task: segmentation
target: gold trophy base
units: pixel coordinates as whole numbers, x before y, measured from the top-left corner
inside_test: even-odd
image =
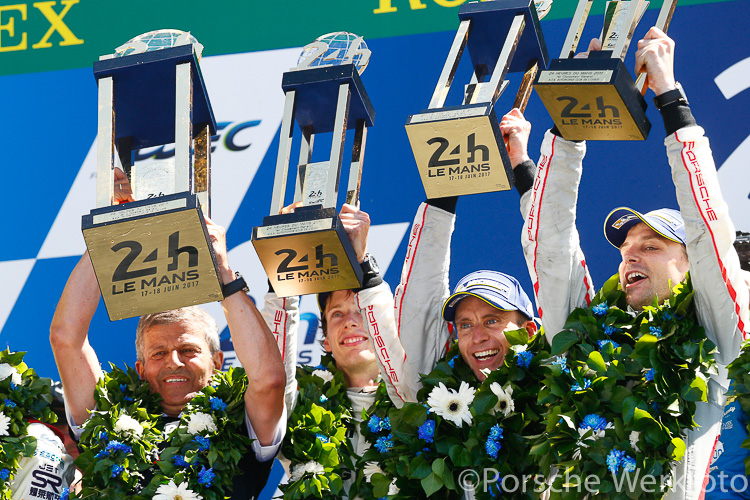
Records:
[[[262,226],[253,228],[252,242],[268,277],[278,297],[285,297],[359,288],[362,283],[362,271],[348,237],[334,208],[322,209],[317,206],[299,207],[294,213],[265,217]]]
[[[566,140],[645,140],[648,136],[651,126],[645,112],[647,104],[636,87],[630,74],[620,59],[608,57],[611,51],[591,52],[589,59],[556,59],[551,62],[549,69],[538,72],[534,87],[561,134]]]
[[[513,172],[493,108],[489,103],[426,111],[409,117],[406,124],[406,129],[427,197],[434,198],[510,190],[514,183]]]
[[[89,215],[83,217],[83,234],[110,320],[116,320],[169,310],[223,299],[221,283],[217,272],[213,250],[196,196],[183,194],[164,197],[93,210]]]

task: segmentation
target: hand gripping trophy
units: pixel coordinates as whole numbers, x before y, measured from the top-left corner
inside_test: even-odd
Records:
[[[110,319],[115,320],[223,299],[222,286],[217,273],[215,259],[204,221],[210,210],[210,165],[211,135],[216,132],[216,124],[200,70],[199,59],[202,47],[189,33],[173,30],[159,30],[136,37],[116,50],[115,54],[103,56],[93,66],[98,85],[97,208],[83,217],[82,226],[84,237]],[[136,149],[174,143],[174,159],[166,162],[138,164],[133,161]],[[132,186],[133,197],[127,192],[128,203],[122,203],[123,184]]]
[[[297,67],[283,75],[282,87],[286,94],[270,213],[263,221],[263,226],[253,228],[252,238],[253,244],[269,279],[279,297],[309,294],[361,287],[362,271],[336,210],[346,133],[348,129],[355,129],[345,202],[356,206],[358,202],[367,128],[373,124],[375,113],[360,78],[369,61],[370,51],[362,38],[350,33],[338,32],[324,35],[304,48]],[[301,143],[294,195],[295,209],[293,213],[281,213],[287,188],[287,177],[295,120],[301,130]],[[333,134],[329,160],[312,162],[314,136],[328,132]]]

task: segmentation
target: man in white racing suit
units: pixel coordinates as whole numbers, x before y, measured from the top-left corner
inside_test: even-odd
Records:
[[[375,402],[380,366],[386,367],[382,371],[390,397],[398,406],[406,400],[405,387],[400,378],[405,358],[403,349],[396,337],[393,306],[393,295],[388,284],[383,281],[373,257],[366,252],[370,219],[367,213],[353,206],[344,204],[340,213],[340,218],[349,237],[363,271],[364,276],[362,288],[322,293],[318,295],[324,340],[323,349],[332,355],[347,384],[347,394],[352,404],[351,414],[355,422],[353,435],[348,436],[355,454],[361,456],[369,446],[359,431],[362,410],[370,407]],[[277,337],[287,375],[286,399],[290,416],[296,402],[297,390],[296,372],[297,356],[297,328],[299,320],[298,297],[279,299],[271,291],[266,297],[263,313],[271,330]],[[345,490],[349,489],[355,478],[356,473],[343,477]]]
[[[715,167],[707,138],[695,122],[681,89],[675,81],[673,69],[674,42],[655,27],[637,45],[636,72],[647,72],[649,86],[657,96],[656,103],[661,112],[667,134],[665,142],[680,211],[658,210],[644,215],[630,209],[619,209],[612,212],[605,223],[605,233],[609,241],[621,250],[620,278],[629,306],[636,310],[651,302],[655,296],[661,299],[668,297],[670,284],[683,280],[688,268],[694,289],[697,316],[708,338],[718,346],[715,358],[720,372],[708,380],[708,403],[698,403],[694,417],[699,427],[687,434],[685,458],[675,467],[673,487],[665,497],[671,499],[701,499],[708,466],[719,430],[728,382],[725,368],[738,354],[748,318],[748,294],[733,245],[735,230],[720,191]],[[578,191],[586,146],[584,142],[566,141],[552,130],[545,135],[533,188],[522,196],[522,210],[525,220],[522,241],[536,296],[539,315],[549,340],[562,329],[569,314],[577,307],[586,307],[594,296],[594,290],[581,248],[575,222]],[[595,40],[589,48],[596,49],[598,44]]]
[[[462,310],[474,312],[476,306],[496,304],[494,314],[503,313],[501,308],[512,309],[515,314],[502,330],[514,330],[525,326],[531,335],[536,330],[531,304],[525,305],[528,300],[518,299],[516,306],[506,300],[488,295],[479,300],[462,300],[447,307],[451,297],[449,285],[450,245],[456,217],[455,212],[458,197],[446,197],[437,199],[430,199],[420,205],[413,222],[399,286],[395,298],[395,318],[397,331],[407,357],[403,375],[408,381],[410,400],[414,401],[420,388],[419,375],[430,373],[446,352],[454,332],[455,311],[445,316],[443,310],[449,311],[463,302]],[[508,145],[508,152],[514,171],[516,189],[523,195],[533,184],[535,164],[527,155],[527,144],[530,127],[518,110],[513,110],[501,119],[500,129]],[[505,352],[501,354],[497,344],[501,337],[494,342],[477,332],[471,347],[459,347],[465,360],[472,366],[479,381],[486,377],[478,371],[482,368],[496,369],[502,363]],[[516,280],[510,276],[492,277],[498,273],[482,271],[465,276],[457,286],[455,292],[467,291],[463,285],[476,285],[471,276],[481,277],[483,273],[491,273],[483,278],[499,278],[508,288],[516,286],[522,295],[526,296]]]

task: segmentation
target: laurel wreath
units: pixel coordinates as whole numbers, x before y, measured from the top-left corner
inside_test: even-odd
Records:
[[[23,361],[26,352],[11,352],[7,349],[0,353],[0,367],[4,377],[0,382],[0,410],[3,416],[3,423],[7,424],[7,429],[0,434],[0,499],[10,500],[11,494],[10,485],[18,468],[19,460],[25,457],[32,457],[36,448],[36,439],[26,434],[30,419],[38,420],[47,423],[57,422],[57,417],[50,407],[52,400],[50,379],[38,377],[34,370],[28,367]]]
[[[616,274],[600,290],[588,308],[575,310],[569,317],[563,330],[554,337],[551,353],[562,356],[552,364],[538,400],[548,408],[544,416],[547,427],[532,451],[542,469],[556,466],[561,472],[553,482],[551,499],[571,497],[582,480],[595,474],[599,478],[597,498],[661,498],[671,482],[671,466],[683,456],[686,446],[683,439],[687,431],[696,427],[693,417],[698,401],[707,401],[707,379],[715,370],[713,355],[715,348],[696,319],[692,288],[689,277],[673,288],[670,296],[660,306],[656,300],[639,313],[629,311]],[[654,476],[659,487],[649,482],[629,481],[622,487],[624,473],[633,477]]]
[[[249,451],[251,442],[244,425],[245,412],[244,395],[248,382],[243,368],[231,368],[226,372],[215,372],[211,384],[198,393],[185,407],[180,415],[178,424],[170,429],[162,415],[161,396],[152,392],[148,383],[140,379],[133,368],[120,369],[112,365],[110,371],[98,383],[95,390],[96,408],[84,423],[79,445],[83,451],[75,463],[83,472],[82,492],[70,494],[70,498],[151,499],[160,487],[167,484],[186,485],[196,497],[211,500],[223,499],[231,490],[233,477],[241,472],[238,461]],[[148,469],[157,473],[146,483]]]
[[[529,482],[524,488],[527,494],[508,493],[517,497],[535,497],[533,479],[542,472],[529,454],[533,438],[544,430],[541,407],[536,403],[549,356],[549,348],[543,336],[537,335],[530,339],[525,329],[505,332],[512,350],[507,354],[503,365],[492,372],[480,383],[461,356],[456,341],[433,371],[421,377],[422,387],[418,394],[416,403],[406,403],[400,409],[387,402],[381,401],[372,406],[363,417],[361,431],[371,446],[359,461],[356,488],[362,498],[463,498],[467,483],[460,477],[464,471],[480,471],[470,488],[476,498],[506,497],[501,480],[505,476],[526,477]],[[459,425],[430,411],[429,396],[441,384],[448,389],[458,390],[466,382],[476,391],[468,407],[473,423]],[[512,407],[499,405],[499,399],[492,387],[511,393]],[[489,475],[485,484],[483,470],[496,471],[497,475]]]
[[[298,388],[297,403],[288,420],[288,428],[282,447],[282,453],[290,462],[290,481],[280,486],[285,499],[324,498],[346,498],[347,493],[344,489],[342,474],[344,470],[353,470],[356,458],[347,434],[353,430],[352,405],[347,393],[347,386],[342,372],[337,369],[334,359],[329,355],[325,355],[318,366],[297,366],[296,373]]]

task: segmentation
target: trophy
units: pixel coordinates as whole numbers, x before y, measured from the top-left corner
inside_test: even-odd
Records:
[[[103,56],[93,66],[98,85],[97,207],[82,219],[83,234],[110,319],[115,320],[223,299],[222,288],[203,214],[209,215],[211,135],[216,133],[216,124],[198,63],[202,47],[189,33],[173,30],[160,30],[139,36],[117,49],[115,54]],[[136,149],[174,143],[175,155],[171,162],[141,166],[133,161]],[[121,168],[127,176],[137,201],[114,205],[115,168]]]
[[[369,60],[370,51],[362,38],[350,33],[338,32],[324,35],[304,48],[297,67],[283,74],[282,85],[285,101],[270,212],[261,226],[253,228],[252,242],[277,296],[284,297],[356,288],[362,284],[362,271],[348,237],[338,216],[336,207],[347,129],[355,129],[345,203],[358,204],[367,127],[372,126],[375,113],[360,78]],[[287,177],[295,119],[301,131],[301,143],[293,201],[302,205],[290,213],[281,214],[287,187]],[[328,161],[312,162],[313,145],[316,134],[332,132],[331,152]]]
[[[651,125],[645,114],[647,104],[643,97],[646,89],[644,74],[635,82],[623,63],[635,29],[649,3],[645,0],[616,0],[607,2],[601,39],[602,51],[592,51],[587,58],[573,58],[584,28],[593,0],[580,0],[574,16],[559,59],[552,60],[548,69],[538,73],[534,87],[563,137],[569,140],[645,140],[648,136]],[[666,32],[676,6],[676,0],[664,0],[656,26]]]
[[[409,116],[406,123],[406,129],[427,197],[432,198],[507,190],[511,189],[514,182],[513,171],[494,110],[494,105],[509,83],[504,79],[509,72],[525,72],[514,106],[524,110],[530,94],[532,81],[539,65],[546,66],[548,57],[534,0],[498,0],[463,4],[459,11],[460,24],[428,108],[420,113]],[[473,77],[466,87],[462,106],[443,107],[463,52],[467,45],[473,68]],[[551,1],[537,1],[544,13],[548,12]]]

